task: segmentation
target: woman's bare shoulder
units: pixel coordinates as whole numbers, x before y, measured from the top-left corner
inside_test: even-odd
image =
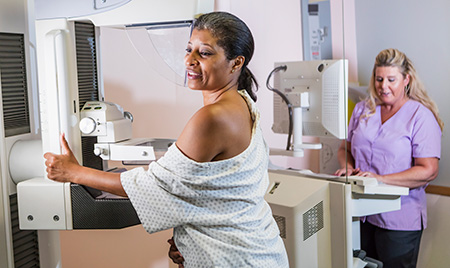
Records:
[[[249,142],[249,138],[251,135],[251,126],[248,125],[245,114],[239,111],[234,103],[219,102],[213,104],[207,105],[198,110],[189,121],[185,127],[177,142],[178,148],[186,155],[192,159],[197,161],[204,162],[215,160],[219,156],[219,158],[228,158],[240,152],[242,148],[245,149]],[[248,136],[244,133],[248,130]]]
[[[176,143],[178,147],[185,155],[194,160],[200,162],[209,162],[217,155],[221,153],[222,149],[223,131],[227,126],[223,125],[224,120],[224,112],[223,108],[215,105],[208,105],[203,107],[194,114],[188,122],[183,130]]]

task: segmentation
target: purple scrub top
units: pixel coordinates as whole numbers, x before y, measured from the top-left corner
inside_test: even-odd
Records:
[[[433,157],[440,158],[441,148],[441,130],[437,121],[431,111],[417,101],[409,100],[390,118],[382,124],[380,110],[380,106],[377,106],[375,114],[367,118],[360,120],[360,116],[366,113],[365,101],[359,102],[355,107],[349,125],[348,139],[351,143],[351,152],[355,162],[355,168],[359,168],[363,171],[368,171],[382,175],[400,172],[412,168],[414,158],[426,158]],[[410,189],[409,196],[401,196],[401,210],[389,212],[364,217],[367,221],[376,226],[391,230],[403,230],[408,231],[419,230],[426,228],[427,222],[425,186]]]

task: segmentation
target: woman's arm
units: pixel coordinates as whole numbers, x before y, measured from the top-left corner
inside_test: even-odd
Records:
[[[416,188],[425,185],[437,177],[439,169],[439,159],[434,157],[429,158],[414,158],[414,166],[404,171],[396,173],[384,175],[380,175],[369,172],[362,172],[361,175],[368,177],[375,177],[379,181],[387,184],[406,187],[411,188]]]
[[[85,185],[96,189],[101,190],[121,196],[127,196],[120,182],[120,173],[112,173],[81,166],[76,159],[71,150],[63,134],[61,136],[62,155],[50,153],[45,153],[44,158],[46,159],[45,163],[47,167],[48,178],[60,182],[70,182]]]
[[[355,175],[359,173],[359,168],[355,169],[354,165],[354,161],[353,157],[351,153],[351,143],[344,140],[343,140],[338,150],[338,160],[341,168],[336,171],[334,175],[341,176],[342,176],[348,173],[348,175]]]

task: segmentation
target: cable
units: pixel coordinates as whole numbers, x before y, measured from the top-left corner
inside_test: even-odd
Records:
[[[273,73],[280,71],[284,71],[288,70],[286,65],[282,65],[275,68],[271,71],[268,77],[266,82],[266,86],[269,90],[274,92],[274,93],[278,94],[287,105],[289,118],[289,124],[288,137],[287,141],[286,150],[290,150],[291,148],[291,140],[293,129],[293,107],[287,96],[277,89],[271,87],[269,82],[271,77],[272,77]]]

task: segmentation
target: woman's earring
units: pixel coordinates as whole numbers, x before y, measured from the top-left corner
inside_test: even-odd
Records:
[[[404,90],[406,95],[408,95],[410,88],[409,84],[405,86]]]
[[[235,71],[234,67],[231,72],[234,73]]]

